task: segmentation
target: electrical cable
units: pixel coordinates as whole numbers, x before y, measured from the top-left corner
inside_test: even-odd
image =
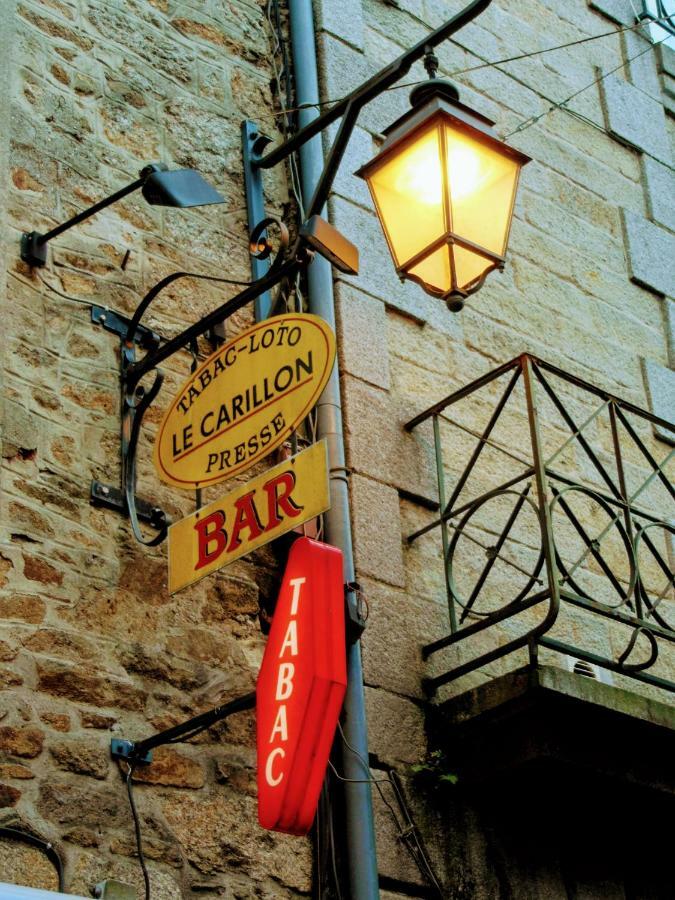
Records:
[[[40,850],[41,849],[56,869],[58,881],[58,891],[64,894],[65,888],[64,867],[63,862],[58,852],[52,843],[27,832],[12,827],[4,826],[0,826],[0,838],[4,837],[13,840],[21,841]]]
[[[672,15],[657,19],[646,19],[624,27],[596,35],[592,35],[566,43],[494,61],[485,60],[478,65],[452,71],[446,76],[451,78],[483,69],[490,68],[497,68],[501,65],[530,58],[573,47],[607,37],[620,35],[643,27],[647,24],[658,24],[667,23],[669,26]],[[306,109],[330,106],[346,99],[350,95],[345,95],[338,98],[332,98],[314,103],[306,103],[293,107],[284,109],[280,112],[257,117],[261,120],[283,116]],[[384,92],[391,92],[426,83],[428,79],[424,79],[397,84],[386,88]],[[416,21],[428,27],[428,23],[424,22],[413,14],[409,13]],[[475,56],[481,57],[469,48],[461,47]],[[454,44],[459,42],[455,39],[451,38]],[[507,76],[512,77],[511,73],[504,72]]]
[[[600,78],[593,81],[564,101],[556,102],[512,73],[498,67],[504,64],[543,55],[598,39],[633,31],[642,27],[646,24],[671,24],[672,15],[657,19],[649,18],[610,32],[606,32],[552,47],[494,61],[486,60],[473,50],[464,46],[456,39],[450,39],[467,52],[483,60],[479,65],[453,71],[448,74],[450,78],[482,69],[493,68],[539,96],[539,97],[552,105],[534,121],[538,121],[549,113],[558,109],[608,136],[614,137],[603,125],[576,111],[569,108],[565,105],[584,91],[597,84],[605,78],[656,47],[666,39],[653,43],[645,50],[626,61]],[[260,119],[275,117],[304,109],[330,106],[345,99],[349,94],[343,97],[312,103],[306,103]],[[389,87],[385,91],[393,91],[425,83],[425,80],[406,82]],[[675,171],[674,166],[658,158],[646,150],[641,150],[641,154],[658,162],[671,171]],[[507,134],[506,138],[531,126],[528,118],[518,126],[516,130]],[[421,19],[411,14],[417,21],[422,23]]]
[[[145,891],[145,900],[150,900],[150,881],[142,846],[142,841],[140,821],[134,798],[133,791],[132,777],[135,768],[134,764],[129,764],[126,777],[126,783],[130,807],[133,819],[135,836],[139,861],[143,876]]]
[[[40,282],[50,291],[63,299],[91,308],[94,303],[90,300],[84,300],[68,295],[56,288],[43,278],[37,269],[36,274]],[[250,282],[219,278],[214,278],[193,273],[181,273],[184,274],[190,274],[198,278],[207,278],[210,280],[216,280],[221,283],[231,284],[237,286],[249,286]],[[109,308],[105,307],[106,312],[111,312],[124,320],[125,315]],[[164,343],[168,342],[169,338],[159,335],[160,342]],[[208,358],[198,353],[195,358],[202,360]]]
[[[338,900],[342,900],[342,894],[338,874],[336,856],[334,825],[332,811],[332,806],[329,799],[329,804],[330,812],[328,820],[331,862],[331,867],[333,878]]]
[[[427,853],[420,840],[417,829],[410,813],[409,809],[399,782],[399,777],[396,771],[392,768],[391,773],[391,783],[403,816],[408,821],[408,827],[403,838],[407,843],[411,837],[415,843],[415,849],[411,852],[418,853],[428,877],[438,892],[441,900],[443,900],[443,892],[429,861]]]
[[[389,811],[399,834],[399,838],[402,839],[423,876],[427,878],[438,892],[439,896],[442,900],[443,892],[432,868],[424,849],[420,843],[416,833],[417,829],[399,787],[396,782],[391,776],[381,779],[375,779],[371,777],[364,779],[351,779],[341,776],[329,760],[329,765],[335,777],[342,782],[374,784],[382,801]],[[385,783],[390,785],[395,795],[402,814],[407,822],[407,826],[403,827],[392,804],[388,801],[379,785]],[[370,768],[361,755],[346,739],[341,725],[338,721],[338,728],[343,742],[359,760],[370,773]],[[410,842],[411,835],[415,842],[414,847]]]
[[[38,270],[34,270],[37,276],[39,281],[51,292],[65,300],[90,307],[92,306],[92,300],[83,300],[80,298],[73,297],[64,293],[51,285],[42,276]]]
[[[564,100],[553,104],[551,107],[538,115],[527,119],[522,122],[512,131],[504,135],[503,139],[506,140],[510,137],[525,130],[535,124],[551,112],[557,109],[562,109],[571,101],[590,88],[599,84],[612,74],[624,68],[632,62],[650,52],[667,38],[663,38],[661,41],[651,44],[645,49],[625,60],[620,64],[614,68],[602,74],[597,78],[572,94]]]

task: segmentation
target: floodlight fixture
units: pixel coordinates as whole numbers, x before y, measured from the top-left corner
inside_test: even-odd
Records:
[[[197,171],[191,169],[169,170],[163,164],[149,164],[140,171],[138,179],[106,198],[45,233],[34,231],[22,234],[21,245],[21,259],[31,266],[40,267],[45,265],[47,256],[47,244],[52,239],[140,188],[146,201],[152,205],[183,208],[222,203],[224,199]]]

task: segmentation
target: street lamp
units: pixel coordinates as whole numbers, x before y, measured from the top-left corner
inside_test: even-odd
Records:
[[[433,78],[411,92],[412,109],[384,131],[386,138],[378,155],[356,173],[367,181],[399,277],[419,283],[428,294],[444,299],[452,312],[462,309],[466,297],[480,288],[490,271],[503,268],[520,170],[531,158],[500,141],[490,120],[460,103],[458,91],[451,83]]]

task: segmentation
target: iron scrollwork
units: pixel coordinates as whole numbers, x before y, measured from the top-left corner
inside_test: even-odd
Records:
[[[116,315],[112,324],[105,325],[105,316],[100,316],[98,321],[121,338],[120,380],[121,384],[121,494],[114,489],[96,482],[92,486],[92,501],[119,509],[129,516],[135,540],[147,546],[155,546],[166,540],[169,524],[165,513],[158,507],[142,502],[143,512],[136,495],[136,454],[144,416],[159,393],[165,376],[155,367],[175,352],[188,348],[195,355],[197,337],[222,322],[265,289],[280,282],[284,275],[294,273],[304,259],[303,249],[296,247],[289,255],[289,233],[285,224],[275,217],[268,217],[253,229],[250,243],[251,254],[259,259],[274,256],[266,274],[255,282],[241,282],[221,277],[186,271],[173,272],[153,285],[140,302],[130,320]],[[143,325],[142,320],[149,307],[161,292],[171,284],[182,278],[192,278],[220,284],[244,286],[244,290],[172,340],[162,344],[162,339]],[[267,236],[267,229],[273,224],[279,229],[279,245],[275,251]],[[140,525],[141,518],[157,532],[150,537],[144,537]],[[148,351],[140,361],[136,357],[137,342]],[[147,375],[154,377],[151,385],[147,390],[140,380]]]

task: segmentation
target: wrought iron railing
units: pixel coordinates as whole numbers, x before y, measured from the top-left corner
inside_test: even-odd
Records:
[[[666,471],[675,453],[672,448],[660,464],[654,456],[675,438],[675,425],[530,355],[523,355],[454,393],[406,423],[408,432],[432,419],[440,511],[439,517],[407,538],[410,545],[439,530],[448,604],[449,634],[423,647],[426,660],[449,647],[466,650],[468,638],[479,638],[480,650],[474,656],[458,652],[448,669],[425,680],[429,692],[522,649],[534,664],[542,648],[675,692],[675,652],[675,613],[672,504],[675,492]],[[456,442],[447,441],[447,429],[473,445],[461,470],[457,466]],[[594,624],[604,620],[605,643],[599,649]],[[483,411],[490,411],[482,431],[474,426]],[[572,627],[563,622],[566,609],[572,611]],[[491,628],[495,646],[485,646]],[[469,490],[472,480],[479,483],[477,494]],[[469,414],[462,421],[464,400]]]

